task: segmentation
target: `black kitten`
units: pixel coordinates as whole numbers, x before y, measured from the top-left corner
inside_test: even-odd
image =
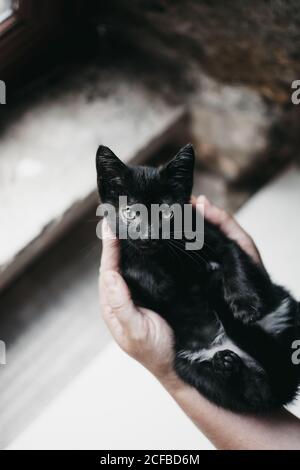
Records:
[[[171,222],[171,239],[155,239],[149,238],[120,240],[121,250],[121,269],[136,304],[155,310],[167,321],[174,330],[175,344],[175,370],[182,379],[196,388],[209,399],[222,406],[236,411],[265,411],[288,403],[295,397],[300,377],[299,365],[292,362],[292,343],[300,337],[299,306],[286,290],[272,283],[269,276],[262,267],[254,263],[234,241],[230,240],[216,227],[206,222],[203,249],[185,250],[186,238],[178,239],[178,229],[173,231]],[[123,226],[135,227],[139,216],[132,208],[133,204],[141,203],[150,209],[151,204],[189,204],[193,180],[194,154],[192,145],[187,145],[166,165],[160,169],[143,166],[130,167],[125,165],[107,147],[99,146],[96,159],[99,192],[102,202],[113,204],[117,211],[117,234]],[[119,196],[127,196],[127,207],[119,207]],[[168,210],[161,217],[171,218],[172,212]],[[199,213],[193,209],[193,224]]]

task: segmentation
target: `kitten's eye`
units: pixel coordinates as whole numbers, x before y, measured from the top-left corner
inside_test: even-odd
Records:
[[[174,214],[172,210],[168,207],[166,208],[162,211],[162,217],[167,220],[172,218]]]
[[[135,210],[133,210],[130,206],[126,206],[122,211],[125,218],[129,220],[131,220],[135,219],[136,215],[137,215]]]

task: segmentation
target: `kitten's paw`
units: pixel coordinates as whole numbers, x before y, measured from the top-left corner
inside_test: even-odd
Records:
[[[262,312],[263,310],[260,302],[258,298],[249,296],[249,297],[235,299],[231,302],[231,306],[234,318],[246,324],[251,324],[257,321],[262,318]]]
[[[239,372],[241,364],[241,359],[237,354],[230,350],[223,350],[215,353],[212,360],[213,366],[215,371],[224,375],[227,376],[235,374]]]

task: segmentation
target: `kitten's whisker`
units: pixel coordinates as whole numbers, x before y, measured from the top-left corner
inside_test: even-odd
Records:
[[[182,263],[182,261],[180,257],[176,251],[174,247],[171,247],[173,246],[169,243],[168,242],[166,246],[171,250],[171,251],[179,261],[180,263],[181,265]]]
[[[196,233],[193,231],[184,230],[182,231],[179,230],[175,231],[170,231],[170,235],[173,235],[179,233],[183,235],[191,233],[196,235],[201,234],[201,235],[205,232],[196,232]],[[216,253],[214,249],[204,240],[204,245],[214,253]],[[178,240],[182,240],[185,238],[183,237],[180,239],[175,239]]]
[[[186,250],[183,251],[185,252],[191,256],[199,257],[197,258],[200,259],[209,266],[209,264],[207,260],[202,256],[201,255],[198,251]],[[172,240],[175,242],[179,242],[179,245],[181,241],[177,240]],[[181,249],[183,250],[182,246]]]
[[[187,242],[192,241],[186,238],[181,238],[179,239],[173,239],[180,242]],[[216,253],[214,249],[213,251],[213,247],[212,249],[208,243],[203,240],[204,245],[206,245],[212,252]],[[184,232],[187,233],[195,233],[193,232]]]
[[[174,248],[176,248],[187,256],[193,261],[200,267],[202,268],[202,266],[198,261],[198,260],[193,257],[189,252],[185,250],[179,245],[173,244]],[[173,240],[170,240],[168,241],[172,243]],[[204,261],[203,258],[202,261]]]

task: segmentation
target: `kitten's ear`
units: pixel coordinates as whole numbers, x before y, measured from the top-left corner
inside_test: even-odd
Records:
[[[189,199],[191,194],[193,183],[194,159],[195,161],[194,150],[192,144],[188,144],[181,149],[176,155],[161,171],[163,176],[167,179],[168,183],[172,185],[176,190],[182,194],[184,198]]]
[[[97,151],[96,158],[97,181],[98,185],[99,194],[102,201],[105,201],[108,197],[113,196],[117,196],[122,194],[122,190],[124,183],[124,178],[126,173],[128,169],[126,165],[107,147],[100,145]]]

